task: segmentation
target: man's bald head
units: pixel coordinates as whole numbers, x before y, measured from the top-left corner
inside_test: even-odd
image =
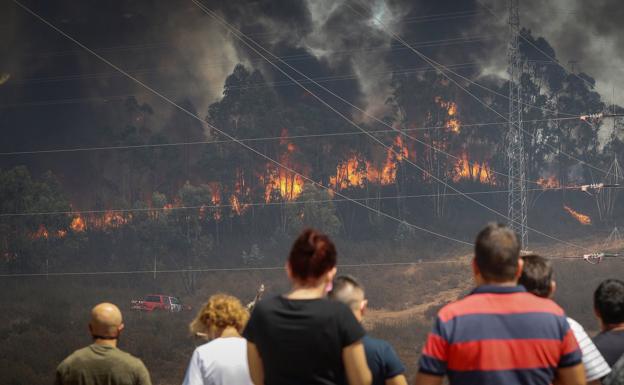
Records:
[[[100,337],[117,338],[124,326],[121,312],[117,306],[111,303],[100,303],[91,310],[91,319],[89,323],[89,326],[91,333],[95,338]]]
[[[358,319],[361,320],[366,303],[364,288],[355,278],[349,275],[343,275],[335,278],[333,284],[332,290],[329,294],[330,298],[344,303],[350,307]]]

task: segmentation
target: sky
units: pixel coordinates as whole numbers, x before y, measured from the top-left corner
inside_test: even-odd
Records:
[[[494,0],[215,0],[201,3],[230,26],[239,30],[307,75],[317,79],[342,96],[374,113],[384,113],[392,71],[411,71],[426,69],[428,65],[391,39],[388,31],[398,34],[426,54],[445,64],[461,66],[462,73],[472,76],[493,73],[505,76],[507,26],[506,1]],[[18,0],[24,5],[58,28],[177,102],[188,102],[203,116],[209,105],[220,97],[225,79],[237,63],[260,69],[279,92],[288,95],[295,87],[243,44],[215,18],[204,12],[190,0],[158,1],[136,0],[124,1]],[[172,119],[173,109],[79,47],[10,0],[4,0],[0,6],[0,122],[4,138],[0,150],[7,151],[88,145],[93,143],[93,122],[114,124],[116,106],[130,94],[154,107],[156,121],[164,125]],[[554,47],[558,61],[570,70],[569,60],[576,60],[575,71],[585,71],[597,80],[597,89],[606,101],[624,105],[624,36],[621,22],[624,10],[617,0],[520,0],[521,25],[531,30],[535,37],[543,36]]]

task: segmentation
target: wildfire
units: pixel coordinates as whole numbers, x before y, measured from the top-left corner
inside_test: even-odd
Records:
[[[125,216],[118,212],[106,211],[101,217],[97,217],[89,218],[89,222],[93,227],[98,229],[115,228],[119,227],[128,223],[132,218],[131,213]]]
[[[576,211],[568,206],[564,205],[564,209],[575,219],[581,224],[584,225],[591,225],[591,219],[588,215],[582,214]]]
[[[37,231],[33,234],[32,233],[32,238],[37,239],[42,239],[40,238],[48,239],[49,235],[49,233],[46,227],[42,224],[41,223]]]
[[[241,215],[249,206],[249,204],[241,203],[236,195],[231,195],[230,200],[231,208],[232,206],[232,211],[238,215]]]
[[[267,176],[260,179],[265,182],[265,202],[270,202],[273,196],[277,193],[283,200],[294,200],[302,193],[304,185],[304,179],[299,175],[281,168],[276,169],[269,166],[267,169]],[[291,158],[291,155],[297,151],[297,145],[287,141],[288,131],[284,128],[281,133],[280,145],[285,146],[287,151],[280,157],[280,162],[285,165],[294,169],[299,169]]]
[[[455,169],[456,173],[453,177],[453,182],[458,182],[462,180],[466,180],[477,181],[484,184],[494,184],[493,176],[491,169],[487,163],[483,161],[480,165],[478,162],[470,163],[467,153],[463,153],[460,159],[456,162]]]
[[[265,200],[267,203],[271,201],[272,196],[276,193],[286,200],[294,200],[302,193],[304,184],[304,179],[299,175],[280,168],[279,170],[273,170],[269,171],[268,177],[265,188]]]
[[[368,178],[369,163],[362,160],[356,155],[354,155],[343,162],[339,163],[336,169],[336,175],[330,177],[330,184],[336,189],[345,189],[351,186],[356,187],[361,187]]]
[[[555,176],[551,176],[547,178],[540,178],[537,180],[537,184],[544,189],[560,188],[560,184],[559,182]]]
[[[81,216],[77,216],[72,219],[70,226],[70,228],[75,232],[84,232],[86,229],[86,224],[84,220]]]
[[[434,100],[439,106],[447,110],[448,119],[445,125],[451,132],[458,133],[461,131],[461,123],[457,116],[457,103],[450,101],[444,101],[441,96],[437,96]]]
[[[67,231],[63,229],[60,229],[55,232],[51,234],[43,224],[40,224],[37,231],[36,232],[31,234],[31,238],[34,239],[49,239],[50,236],[58,238],[63,238],[67,235]]]

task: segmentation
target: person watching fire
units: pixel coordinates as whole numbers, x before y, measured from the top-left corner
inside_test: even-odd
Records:
[[[249,317],[248,312],[237,298],[223,294],[217,294],[210,297],[207,303],[203,306],[189,326],[190,331],[194,334],[209,339],[210,341],[196,348],[192,356],[182,385],[252,385],[251,379],[247,362],[247,342],[240,334]]]
[[[624,355],[624,281],[616,279],[607,279],[601,283],[595,291],[594,296],[594,312],[600,323],[601,332],[593,338],[595,345],[605,358],[610,367],[614,365],[618,359]]]
[[[528,255],[522,257],[523,263],[523,271],[518,283],[523,285],[529,292],[543,298],[553,298],[556,288],[552,265],[546,258],[536,255]],[[584,369],[588,384],[591,385],[600,385],[601,379],[608,375],[611,371],[609,366],[601,354],[580,324],[574,320],[568,317],[567,320],[573,332],[581,350]]]
[[[351,311],[345,304],[325,298],[336,272],[336,249],[329,237],[314,230],[308,229],[301,233],[293,244],[286,265],[286,272],[293,286],[289,293],[258,302],[243,333],[248,342],[248,359],[252,380],[255,385],[290,385],[294,384],[321,385],[342,385],[346,378],[351,385],[370,385],[372,380],[371,373],[367,365],[362,339],[366,333]]]
[[[523,263],[520,257],[520,247],[515,233],[504,225],[490,224],[478,234],[475,245],[475,252],[472,264],[473,274],[477,287],[466,297],[443,307],[438,313],[433,328],[423,348],[415,383],[419,385],[440,385],[446,375],[451,385],[476,384],[525,385],[550,385],[555,379],[559,385],[582,385],[586,383],[579,347],[562,309],[552,301],[526,292],[523,286],[516,284],[522,272]]]
[[[373,385],[407,385],[407,381],[404,375],[405,368],[393,348],[388,342],[370,337],[367,334],[363,339],[367,362],[373,378]],[[348,275],[343,275],[335,278],[332,290],[329,294],[329,298],[339,301],[350,307],[358,321],[362,322],[368,303],[363,286],[353,277]]]
[[[94,342],[90,345],[74,352],[60,363],[56,371],[55,385],[96,385],[100,384],[117,385],[151,385],[150,374],[141,360],[117,348],[118,341],[124,326],[121,312],[117,306],[111,303],[102,303],[95,306],[91,311],[91,319],[89,323],[89,329]]]

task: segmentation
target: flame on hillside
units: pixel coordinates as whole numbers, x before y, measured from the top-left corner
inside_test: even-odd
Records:
[[[64,238],[67,234],[67,230],[61,229],[60,229],[55,232],[51,233],[49,232],[45,225],[41,224],[40,224],[37,231],[31,234],[31,238],[34,239],[48,239],[51,237],[60,238]]]
[[[267,164],[267,174],[261,177],[261,181],[265,183],[265,202],[269,203],[276,194],[283,199],[288,201],[295,200],[303,192],[304,182],[304,178],[298,174],[288,171],[281,167],[275,169],[271,164]],[[298,149],[296,145],[287,140],[288,133],[287,129],[283,129],[281,134],[280,145],[286,149],[286,150],[280,158],[280,163],[292,169],[301,169],[295,163],[292,158]]]
[[[49,233],[46,227],[42,224],[40,224],[38,230],[34,233],[32,234],[32,238],[37,239],[42,239],[40,238],[47,239],[49,238]]]
[[[546,189],[552,189],[561,187],[559,182],[555,176],[551,176],[547,178],[538,178],[537,183],[541,188]]]
[[[564,209],[575,219],[581,224],[584,225],[591,225],[591,218],[587,215],[578,212],[566,205],[564,205]]]
[[[453,177],[453,182],[458,182],[464,180],[468,180],[493,185],[495,183],[490,166],[485,162],[480,163],[476,162],[470,162],[466,153],[463,153],[462,155],[455,165],[455,173]]]
[[[441,96],[436,96],[434,100],[442,108],[446,109],[448,117],[446,120],[446,126],[451,132],[458,133],[461,131],[461,123],[457,116],[457,103],[450,101],[444,101]]]
[[[376,167],[371,161],[364,160],[362,156],[356,154],[337,165],[335,175],[330,177],[329,184],[335,189],[345,189],[351,187],[360,187],[364,186],[366,182],[382,185],[387,185],[395,183],[399,163],[410,157],[410,153],[401,136],[397,136],[386,152],[386,157],[383,163],[380,167]]]
[[[84,220],[81,216],[77,216],[72,219],[70,226],[70,228],[75,232],[84,232],[86,229],[86,224]]]

